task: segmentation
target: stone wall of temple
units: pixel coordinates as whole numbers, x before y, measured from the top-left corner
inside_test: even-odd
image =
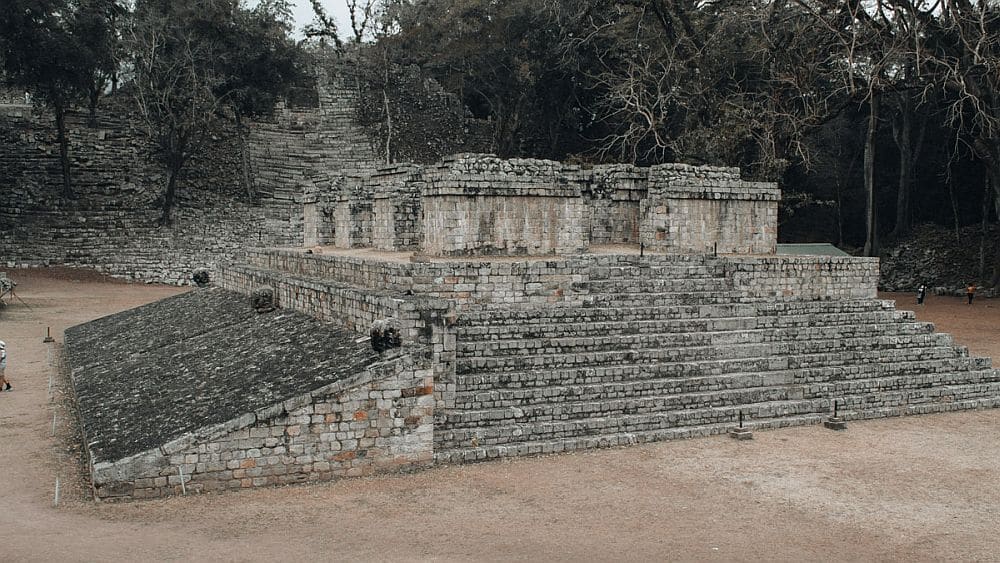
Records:
[[[487,154],[455,154],[435,164],[384,167],[331,191],[328,215],[333,216],[332,236],[319,236],[316,240],[329,240],[342,248],[373,247],[382,250],[417,250],[433,256],[464,256],[573,254],[587,251],[592,245],[643,244],[651,250],[679,254],[719,253],[724,254],[774,254],[777,240],[777,204],[781,194],[775,184],[743,182],[738,169],[670,164],[644,168],[627,165],[605,165],[588,168],[551,161],[530,159],[503,159]]]
[[[816,256],[788,257],[719,257],[692,255],[580,255],[521,261],[437,260],[429,262],[394,262],[333,255],[310,255],[288,250],[254,250],[247,253],[246,263],[250,270],[287,272],[289,279],[324,280],[331,284],[344,284],[401,297],[408,291],[437,299],[447,299],[466,310],[503,306],[543,306],[556,303],[581,304],[601,290],[593,281],[612,277],[643,279],[649,269],[664,266],[711,267],[715,275],[733,280],[731,289],[738,290],[742,301],[781,299],[812,300],[871,299],[877,295],[878,259]],[[232,289],[245,292],[250,283],[235,288],[225,279],[223,284]],[[381,316],[393,316],[387,309]]]
[[[640,240],[649,248],[679,253],[774,254],[777,242],[777,204],[781,194],[772,183],[742,182],[737,168],[694,167],[680,164],[653,166],[649,171],[648,194],[641,204]]]

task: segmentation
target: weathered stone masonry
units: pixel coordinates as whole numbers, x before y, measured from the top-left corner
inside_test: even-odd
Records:
[[[434,334],[435,460],[451,462],[560,451],[725,432],[743,411],[751,427],[762,428],[819,422],[839,399],[844,417],[863,418],[997,406],[1000,402],[1000,374],[987,359],[973,358],[927,324],[914,322],[912,313],[894,311],[893,304],[876,300],[877,260],[833,257],[717,257],[702,255],[581,255],[514,261],[436,259],[417,263],[274,250],[250,253],[247,264],[225,268],[223,283],[235,288],[248,286],[247,279],[288,285],[289,305],[322,318],[339,319],[345,312],[316,307],[328,287],[365,286],[386,296],[427,295],[453,304],[454,310],[440,309]]]
[[[322,480],[427,465],[432,457],[433,375],[421,345],[376,355],[367,343],[357,343],[355,334],[288,310],[257,314],[241,295],[216,289],[203,289],[72,328],[66,332],[66,344],[88,452],[95,494],[101,498],[145,498],[173,494]],[[152,323],[160,328],[149,332]]]
[[[777,203],[781,195],[775,184],[743,182],[735,169],[668,164],[644,169],[620,164],[588,168],[542,160],[522,159],[504,160],[491,155],[459,154],[429,166],[395,166],[349,181],[318,197],[307,223],[315,226],[313,242],[346,248],[373,247],[381,250],[416,251],[435,256],[464,256],[574,254],[588,251],[592,245],[617,243],[642,244],[653,252],[747,254],[773,254],[776,246]]]

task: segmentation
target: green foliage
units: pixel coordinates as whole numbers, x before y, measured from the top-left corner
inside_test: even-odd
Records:
[[[487,0],[433,0],[418,2],[392,2],[387,7],[385,28],[396,32],[382,40],[389,46],[392,59],[401,64],[417,64],[429,72],[448,89],[458,94],[473,114],[493,121],[495,151],[504,156],[539,154],[560,157],[577,150],[583,110],[576,98],[578,90],[571,73],[563,67],[560,31],[546,4],[521,0],[502,2]]]
[[[99,0],[10,0],[0,11],[0,59],[6,81],[29,92],[36,101],[49,107],[54,113],[57,125],[64,194],[72,197],[65,114],[72,105],[89,96],[94,107],[101,89],[95,82],[95,77],[111,68],[111,56],[107,39],[109,32],[106,21],[97,16],[94,8]]]
[[[285,0],[265,0],[249,11],[239,0],[140,0],[136,5],[127,43],[134,71],[133,92],[147,133],[170,175],[163,195],[161,223],[169,224],[179,174],[190,159],[201,150],[220,119],[231,116],[235,119],[242,139],[242,117],[266,114],[272,110],[277,100],[302,73],[301,51],[289,38],[289,6]],[[249,173],[244,161],[245,180]]]

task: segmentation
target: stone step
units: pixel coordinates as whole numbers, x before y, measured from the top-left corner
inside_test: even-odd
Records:
[[[520,327],[529,325],[571,322],[628,322],[700,318],[778,316],[815,314],[821,316],[830,314],[878,311],[890,311],[898,314],[898,318],[911,320],[915,317],[911,311],[895,311],[892,301],[878,300],[861,300],[840,302],[816,301],[797,302],[726,303],[713,305],[688,305],[652,306],[647,303],[642,307],[622,308],[581,308],[573,306],[556,306],[544,308],[492,309],[464,312],[459,315],[456,325],[463,327],[486,325],[496,326],[509,325]]]
[[[653,293],[702,292],[729,292],[733,290],[732,282],[726,278],[712,277],[700,278],[664,277],[651,278],[627,278],[585,281],[572,284],[571,289],[592,294],[616,294]]]
[[[498,406],[474,409],[455,409],[445,413],[443,419],[445,426],[487,425],[507,421],[566,420],[587,417],[667,411],[703,407],[717,407],[769,401],[781,401],[879,393],[912,389],[997,382],[1000,378],[995,370],[983,370],[909,376],[870,377],[841,381],[794,384],[794,380],[789,384],[728,389],[704,392],[666,394],[656,393],[640,393],[609,396],[605,393],[609,388],[590,387],[592,394],[543,397],[514,406]],[[624,386],[611,386],[610,391],[620,392]]]
[[[681,378],[672,377],[533,387],[496,387],[489,389],[459,389],[455,397],[454,408],[475,410],[493,408],[519,407],[527,405],[571,401],[593,401],[691,393],[695,394],[774,386],[796,386],[800,388],[818,385],[831,385],[838,390],[865,387],[864,380],[883,380],[887,383],[871,384],[877,388],[888,386],[932,385],[990,381],[1000,376],[997,371],[981,366],[979,362],[965,357],[962,366],[947,365],[957,362],[918,362],[880,366],[873,365],[777,371],[762,373],[736,373],[731,375]],[[806,390],[805,397],[811,392]]]
[[[501,458],[553,454],[590,449],[623,446],[670,440],[712,436],[726,433],[737,425],[732,423],[715,424],[658,429],[636,432],[613,433],[511,443],[474,446],[466,444],[461,447],[435,448],[434,459],[436,464],[461,463],[469,463]],[[746,426],[756,431],[776,428],[820,424],[825,417],[818,414],[802,415],[755,421]]]
[[[759,385],[778,384],[789,381],[788,373],[793,373],[797,382],[828,381],[837,378],[850,379],[872,373],[887,375],[920,374],[923,370],[938,371],[962,371],[970,369],[985,369],[989,367],[989,359],[950,355],[946,357],[933,358],[928,355],[906,361],[883,362],[876,351],[870,351],[863,353],[844,354],[828,353],[805,355],[794,358],[769,356],[689,362],[667,362],[655,364],[627,364],[607,366],[590,366],[534,371],[478,373],[457,376],[456,385],[460,392],[479,392],[500,389],[541,388],[559,386],[601,384],[661,379],[690,380],[705,390],[724,388],[729,377],[751,374],[760,377]]]
[[[434,442],[436,447],[449,448],[473,443],[473,438],[480,445],[499,444],[591,435],[646,431],[667,428],[737,422],[741,410],[752,419],[807,414],[828,411],[829,400],[797,400],[793,401],[769,401],[762,403],[696,408],[636,414],[616,414],[612,416],[580,418],[568,420],[527,421],[523,422],[491,420],[488,426],[473,425],[448,427],[436,423]]]
[[[435,450],[446,450],[474,445],[483,446],[652,431],[690,426],[722,425],[735,426],[742,411],[751,427],[757,420],[816,415],[826,417],[832,410],[832,398],[838,401],[840,414],[849,419],[912,413],[942,412],[967,408],[992,407],[1000,406],[1000,381],[892,391],[882,393],[781,401],[688,409],[665,412],[626,414],[565,420],[514,422],[503,423],[495,420],[488,426],[439,427],[435,429]]]
[[[700,330],[695,326],[661,333],[619,334],[608,328],[590,335],[547,337],[529,337],[467,341],[460,332],[457,349],[458,358],[475,357],[494,357],[512,355],[561,353],[570,354],[588,351],[602,351],[638,348],[666,348],[688,346],[722,346],[771,342],[852,338],[872,338],[882,336],[901,336],[933,333],[933,325],[922,323],[853,323],[825,326],[791,326],[779,328],[751,328],[757,319],[743,319],[745,327],[720,330]],[[697,323],[702,325],[716,324],[709,320]]]
[[[716,261],[709,263],[691,263],[687,262],[671,263],[648,263],[640,265],[602,266],[592,266],[588,269],[591,280],[596,281],[644,278],[687,278],[691,279],[712,278],[726,278],[726,267],[720,262]]]
[[[661,428],[634,432],[620,432],[562,437],[545,440],[524,441],[500,444],[486,444],[473,446],[470,442],[447,445],[443,442],[435,444],[434,460],[439,464],[476,462],[499,458],[551,454],[588,449],[621,446],[670,440],[713,436],[727,433],[738,426],[737,422],[727,421],[722,423]],[[991,408],[1000,407],[1000,398],[994,396],[944,402],[940,401],[910,404],[893,407],[869,408],[862,411],[840,411],[840,415],[847,420],[852,421],[893,416]],[[824,412],[810,413],[769,418],[746,419],[743,426],[754,432],[781,428],[819,424],[829,417],[829,407]]]
[[[736,344],[724,346],[692,346],[673,348],[658,347],[586,352],[484,357],[464,357],[456,359],[456,375],[481,372],[514,371],[641,363],[680,362],[698,362],[707,360],[772,357],[786,357],[790,361],[798,356],[826,353],[847,354],[861,352],[879,352],[881,361],[903,361],[927,354],[932,358],[966,355],[968,351],[963,351],[953,346],[951,336],[940,332],[905,336],[883,336],[868,338],[848,338],[819,340],[783,341],[768,343]]]
[[[699,290],[695,291],[669,291],[594,293],[582,295],[582,307],[590,308],[636,307],[684,305],[708,305],[737,303],[748,301],[744,292],[733,290]]]
[[[531,402],[518,406],[477,409],[458,409],[446,411],[437,421],[442,429],[477,426],[484,427],[501,424],[567,420],[683,410],[757,403],[785,401],[806,398],[801,387],[785,385],[777,386],[731,389],[702,393],[690,393],[582,400],[575,397],[565,397],[561,400],[542,402]]]
[[[933,324],[906,321],[895,311],[876,310],[872,311],[827,314],[821,315],[808,314],[716,317],[674,318],[632,321],[590,321],[582,322],[566,319],[561,322],[517,325],[501,324],[483,324],[457,327],[456,334],[459,342],[476,342],[521,339],[583,337],[622,334],[660,334],[684,332],[714,332],[793,327],[860,326],[903,324],[917,324],[921,326],[920,330],[933,331]]]

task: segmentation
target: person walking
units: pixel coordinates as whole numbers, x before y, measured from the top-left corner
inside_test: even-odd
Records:
[[[917,290],[917,305],[923,305],[924,300],[926,295],[926,286],[922,283]]]
[[[968,305],[972,305],[974,297],[976,288],[975,284],[970,282],[967,286],[966,291],[967,296],[968,300]]]
[[[0,341],[0,390],[7,391],[11,391],[11,385],[5,376],[5,371],[7,360],[6,345],[4,341]]]

